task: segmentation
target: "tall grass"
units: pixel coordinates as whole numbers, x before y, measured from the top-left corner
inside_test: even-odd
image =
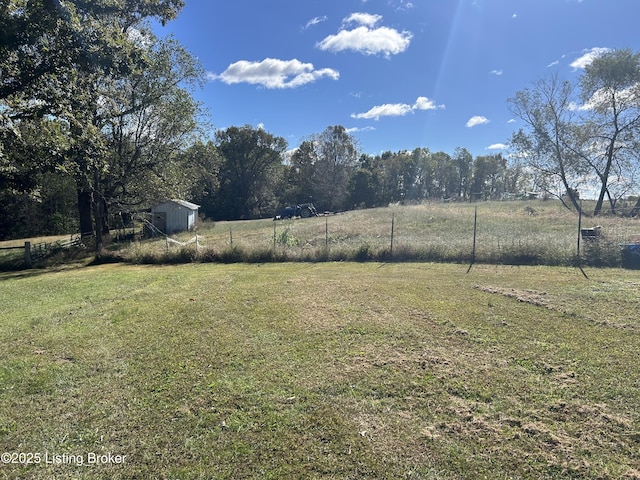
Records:
[[[637,220],[614,217],[584,218],[583,227],[593,226],[596,221],[602,226],[602,235],[595,241],[583,242],[578,256],[578,216],[555,201],[516,201],[473,204],[447,204],[435,203],[407,206],[393,205],[386,208],[352,211],[330,216],[278,221],[266,220],[206,223],[199,228],[200,248],[170,246],[161,238],[123,246],[117,253],[120,258],[136,263],[179,263],[185,261],[219,262],[322,261],[420,261],[466,263],[472,261],[491,264],[568,266],[578,264],[598,266],[621,266],[622,256],[620,244],[627,243],[640,233]],[[193,232],[186,232],[177,236],[184,241],[193,236]],[[477,210],[477,228],[474,233],[474,218]],[[476,248],[472,259],[474,236]]]

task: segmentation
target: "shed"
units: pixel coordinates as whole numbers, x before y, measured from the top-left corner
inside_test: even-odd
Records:
[[[194,204],[184,200],[172,199],[151,208],[153,226],[158,230],[166,234],[170,234],[175,232],[189,230],[195,227],[196,222],[198,215],[198,211],[199,205]]]

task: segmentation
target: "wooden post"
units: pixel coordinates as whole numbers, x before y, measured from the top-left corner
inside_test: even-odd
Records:
[[[273,233],[273,248],[275,252],[276,246],[276,222],[273,222],[274,226]]]
[[[31,247],[31,242],[29,241],[25,241],[25,247],[24,245],[25,255],[25,263],[28,268],[31,268],[33,264],[32,262]]]

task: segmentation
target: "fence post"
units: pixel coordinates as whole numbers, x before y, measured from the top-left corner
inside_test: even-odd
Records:
[[[476,248],[477,226],[477,205],[474,210],[474,223],[473,242],[471,260],[467,273],[469,273],[472,267],[475,262],[476,254]]]
[[[325,248],[328,248],[328,219],[329,218],[325,217]]]
[[[582,201],[581,199],[580,204],[578,222],[577,248],[577,259],[576,257],[577,266],[585,278],[589,278],[586,273],[582,267],[581,263],[581,259],[580,248],[582,231],[581,227],[582,215]]]
[[[25,247],[24,245],[25,255],[25,263],[28,268],[31,268],[32,266],[31,244],[31,242],[29,241],[25,241]]]
[[[577,244],[577,256],[576,260],[579,266],[581,260],[580,256],[581,236],[581,231],[582,209],[582,201],[580,201],[580,206],[578,220]]]
[[[229,226],[229,234],[230,242],[230,246],[233,246],[233,239],[232,228],[233,227]]]
[[[273,229],[273,248],[275,252],[276,246],[276,223],[274,220],[273,224],[274,228]]]
[[[394,233],[394,231],[395,215],[396,214],[392,213],[391,233],[390,252],[390,258],[392,258],[393,254]]]

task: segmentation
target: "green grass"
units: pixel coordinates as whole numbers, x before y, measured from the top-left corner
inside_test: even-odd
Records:
[[[85,456],[92,452],[126,455],[125,463],[101,466],[0,464],[0,478],[160,478],[164,479],[257,478],[439,478],[637,478],[640,474],[640,399],[636,365],[640,354],[637,272],[613,269],[587,269],[589,280],[574,268],[474,266],[468,275],[464,265],[397,263],[192,264],[173,266],[108,265],[0,274],[0,352],[0,451]]]

